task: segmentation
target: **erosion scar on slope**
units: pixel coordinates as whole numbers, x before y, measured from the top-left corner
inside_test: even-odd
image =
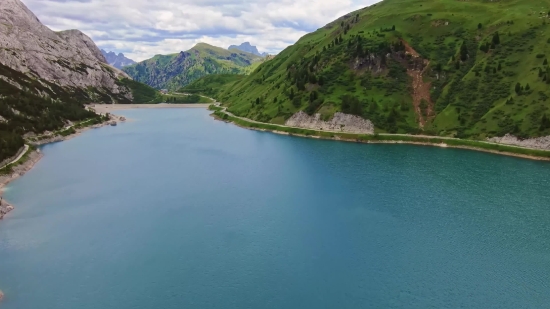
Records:
[[[419,68],[415,66],[407,68],[407,74],[412,77],[412,90],[413,104],[420,128],[423,128],[427,121],[434,113],[434,105],[431,99],[430,94],[431,83],[424,82],[423,77],[425,71],[429,65],[429,61],[422,59],[418,53],[405,41],[403,41],[407,53],[412,55],[413,57],[422,61],[422,68]],[[422,100],[426,101],[427,105],[423,111],[421,106]]]

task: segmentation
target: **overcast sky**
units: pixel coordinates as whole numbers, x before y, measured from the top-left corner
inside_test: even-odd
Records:
[[[303,0],[173,0],[22,0],[43,23],[54,30],[79,29],[91,37],[99,47],[109,51],[122,52],[128,57],[138,61],[149,58],[156,54],[167,54],[189,49],[199,42],[203,42],[226,48],[230,45],[248,41],[262,52],[276,53],[295,42],[303,35],[314,30],[347,13],[379,1],[375,0],[319,0],[315,1]]]

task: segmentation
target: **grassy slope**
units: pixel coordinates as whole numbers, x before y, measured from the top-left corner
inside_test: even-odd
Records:
[[[123,85],[131,89],[133,97],[134,98],[133,103],[158,103],[160,96],[159,91],[149,86],[139,82],[126,78],[118,81]]]
[[[214,98],[218,98],[220,92],[226,89],[232,88],[231,86],[245,78],[245,75],[227,74],[214,74],[205,76],[180,89],[180,92],[193,93],[198,93],[206,95]]]
[[[122,69],[134,79],[160,89],[164,88],[172,90],[178,89],[203,76],[210,74],[235,74],[244,73],[247,67],[262,59],[255,55],[240,51],[230,51],[203,43],[199,43],[190,50],[176,54],[166,55],[157,55],[152,58]]]
[[[191,96],[187,95],[173,93],[164,95],[157,90],[147,85],[128,79],[124,79],[119,82],[123,85],[131,89],[134,98],[133,103],[138,104],[145,103],[143,104],[168,103],[211,103],[211,101],[204,97],[196,95]]]
[[[475,0],[466,2],[453,0],[386,0],[378,4],[352,13],[304,37],[271,60],[264,62],[250,75],[220,88],[217,98],[229,105],[229,110],[235,114],[266,122],[281,123],[297,111],[319,112],[327,119],[336,111],[342,110],[358,114],[373,121],[379,131],[415,133],[420,131],[418,114],[413,106],[412,78],[406,74],[412,63],[399,61],[397,44],[401,38],[430,63],[423,76],[423,82],[431,83],[430,92],[432,104],[420,103],[420,112],[428,119],[422,130],[426,133],[475,138],[512,133],[523,136],[549,135],[550,127],[540,130],[542,115],[547,112],[548,85],[539,74],[539,68],[545,73],[548,67],[542,63],[550,54],[550,37],[547,14],[550,8],[550,0],[535,1],[505,0],[494,2]],[[380,63],[386,53],[390,54],[380,72],[366,66],[354,68],[357,58],[357,45]],[[501,42],[488,52],[481,51],[480,46],[490,42],[497,31]],[[515,85],[519,82],[525,88],[520,94],[515,92]],[[466,57],[461,57],[461,45],[466,47]],[[317,92],[317,98],[310,99],[312,91]],[[332,44],[341,35],[342,43]]]

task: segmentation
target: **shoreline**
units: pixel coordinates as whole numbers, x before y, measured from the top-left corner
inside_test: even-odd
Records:
[[[158,104],[96,104],[88,105],[88,108],[93,109],[96,113],[101,114],[111,113],[111,112],[115,111],[133,109],[138,109],[161,108],[207,108],[213,103],[200,103],[178,104],[160,103]]]
[[[0,221],[10,212],[14,209],[14,206],[7,201],[3,199],[3,193],[5,188],[8,184],[22,176],[32,169],[44,155],[39,149],[34,147],[52,143],[64,141],[78,136],[87,130],[99,128],[110,125],[114,122],[117,123],[129,121],[125,117],[113,114],[111,113],[114,111],[143,108],[208,108],[212,103],[204,104],[173,104],[162,103],[158,104],[97,104],[87,105],[87,108],[94,110],[97,114],[102,115],[110,114],[109,119],[97,124],[81,127],[75,129],[73,126],[59,130],[55,135],[37,140],[28,142],[31,147],[25,144],[28,148],[25,154],[17,161],[10,164],[12,169],[8,174],[0,174],[0,198],[2,198],[0,205]],[[75,131],[66,135],[61,135],[58,133],[71,130]],[[19,156],[19,151],[18,153],[15,157]],[[43,135],[38,137],[44,137]]]
[[[39,149],[35,149],[35,147],[51,143],[60,142],[76,137],[85,131],[109,125],[114,121],[118,123],[124,121],[117,117],[110,117],[110,119],[98,124],[76,129],[74,132],[65,136],[57,135],[31,142],[30,142],[24,146],[28,148],[26,153],[19,159],[25,161],[21,162],[18,161],[11,164],[11,171],[6,174],[0,174],[0,196],[1,200],[0,205],[0,220],[2,220],[8,213],[12,211],[15,207],[7,201],[3,199],[4,188],[13,181],[24,175],[33,168],[44,155]],[[72,129],[71,127],[63,131]]]
[[[37,162],[43,157],[43,153],[39,150],[29,149],[25,155],[29,157],[22,163],[14,167],[11,173],[4,175],[0,175],[0,197],[3,197],[3,191],[6,186],[11,182],[22,176],[32,169]],[[8,213],[14,209],[14,206],[2,198],[0,202],[0,220],[2,220]]]
[[[490,149],[480,147],[465,145],[455,145],[448,142],[460,142],[465,143],[470,142],[474,143],[478,141],[460,140],[453,139],[447,140],[436,137],[427,136],[417,137],[412,135],[405,137],[417,140],[389,139],[374,139],[375,136],[378,138],[384,138],[385,134],[381,136],[377,135],[371,135],[372,139],[365,139],[359,134],[350,134],[344,133],[340,134],[331,132],[321,132],[330,134],[330,136],[319,135],[317,131],[309,129],[297,128],[288,128],[291,129],[301,130],[313,134],[303,134],[274,129],[261,128],[253,126],[258,123],[248,122],[244,119],[236,118],[243,122],[247,122],[250,126],[245,125],[238,123],[231,119],[224,119],[215,113],[220,112],[232,118],[232,117],[220,110],[213,110],[211,116],[220,121],[233,124],[241,128],[290,136],[328,140],[359,143],[366,144],[407,144],[421,146],[462,149],[488,153],[526,159],[538,161],[550,161],[550,151],[519,147],[511,145],[501,144],[490,144],[512,149],[538,151],[546,152],[549,156],[539,156],[519,153],[510,151]],[[343,137],[340,135],[348,135],[355,136],[355,138],[347,137]],[[401,137],[398,135],[390,135],[387,137]],[[437,140],[437,142],[431,142],[430,139]],[[271,125],[266,122],[265,125]]]

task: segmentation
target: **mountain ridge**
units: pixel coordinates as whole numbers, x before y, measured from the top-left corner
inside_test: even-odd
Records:
[[[122,69],[123,67],[135,64],[137,62],[133,60],[128,58],[122,53],[120,53],[116,54],[115,52],[111,51],[108,52],[102,49],[101,48],[101,52],[104,57],[105,58],[107,63],[108,63],[112,66],[118,69]]]
[[[253,46],[249,43],[251,42],[244,42],[239,45],[231,45],[226,49],[230,50],[234,49],[246,52],[257,55],[257,56],[264,57],[268,55],[266,52],[262,53],[259,52],[256,46]]]
[[[216,92],[218,100],[224,103],[233,114],[259,121],[283,124],[301,110],[310,115],[319,114],[323,120],[331,119],[336,112],[358,115],[373,122],[377,132],[420,134],[477,139],[484,139],[510,134],[523,138],[550,135],[550,108],[546,102],[550,96],[547,85],[550,81],[550,69],[548,62],[550,36],[545,33],[549,23],[550,1],[544,0],[536,11],[523,1],[513,0],[495,2],[476,0],[467,2],[447,0],[432,2],[421,0],[385,0],[371,6],[349,13],[306,35],[270,60],[264,62],[249,75],[230,83],[231,87],[219,86]],[[199,83],[202,88],[209,89],[208,80]]]
[[[205,43],[198,43],[190,49],[178,53],[163,55],[156,55],[151,58],[127,67],[123,67],[123,71],[136,80],[158,89],[165,89],[176,90],[203,76],[216,73],[229,74],[235,74],[244,73],[250,65],[261,60],[259,56],[242,51],[231,51]]]
[[[91,39],[79,30],[68,30],[55,32],[46,27],[20,0],[2,0],[0,4],[0,161],[12,156],[24,145],[23,135],[33,135],[48,131],[55,131],[68,124],[86,119],[99,119],[98,115],[84,108],[84,103],[129,103],[134,101],[134,93],[148,91],[147,86],[130,82],[127,74],[109,65],[99,49]]]

